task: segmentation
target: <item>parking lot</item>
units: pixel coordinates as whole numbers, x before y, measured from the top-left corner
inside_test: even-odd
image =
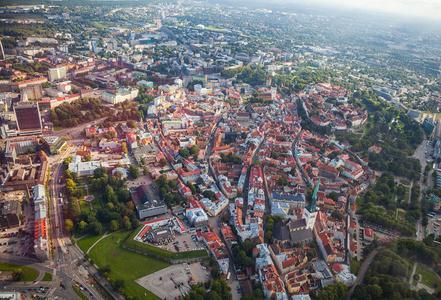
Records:
[[[136,282],[162,299],[174,299],[177,297],[183,296],[191,290],[189,283],[189,279],[193,276],[196,282],[204,282],[211,278],[208,271],[203,269],[202,263],[195,263],[189,264],[183,263],[185,264],[173,265],[154,273],[136,280]]]
[[[197,241],[196,238],[192,239],[192,236],[196,237],[196,235],[187,233],[185,234],[176,234],[175,237],[175,241],[172,242],[162,246],[165,249],[175,252],[180,252],[191,251],[205,248],[205,244],[202,242]]]
[[[428,218],[428,224],[426,228],[427,232],[425,232],[429,235],[430,234],[435,234],[435,237],[438,237],[440,232],[440,230],[439,228],[441,224],[441,214],[437,214],[432,218]]]

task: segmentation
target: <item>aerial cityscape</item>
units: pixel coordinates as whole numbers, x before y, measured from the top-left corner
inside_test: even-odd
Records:
[[[441,299],[441,7],[433,1],[415,0],[365,1],[239,1],[70,0],[0,0],[0,299],[221,300],[310,300]]]

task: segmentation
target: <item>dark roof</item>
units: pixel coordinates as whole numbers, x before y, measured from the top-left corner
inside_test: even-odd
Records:
[[[289,227],[282,224],[284,223],[281,222],[279,222],[275,224],[273,234],[274,238],[279,241],[288,241],[290,238],[289,231]]]
[[[304,227],[306,227],[306,220],[304,219],[300,219],[298,220],[294,220],[292,221],[288,224],[290,231],[293,230]]]
[[[292,195],[294,194],[282,194],[282,192],[280,191],[274,191],[270,193],[273,200],[274,201],[281,201],[300,202],[305,202],[305,201],[304,197],[300,194]]]
[[[311,239],[313,238],[312,230],[308,229],[300,229],[302,230],[293,231],[290,233],[290,237],[291,243],[295,243],[300,242]]]

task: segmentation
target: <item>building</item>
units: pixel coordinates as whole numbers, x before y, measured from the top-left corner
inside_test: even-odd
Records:
[[[14,200],[10,201],[6,202],[0,203],[0,227],[3,228],[7,228],[16,227],[20,225],[21,206],[19,202],[20,201]]]
[[[208,224],[208,217],[207,215],[202,208],[200,208],[196,207],[196,208],[187,209],[186,213],[186,217],[188,218],[189,223],[195,227],[200,227],[205,225]]]
[[[72,162],[70,163],[68,168],[72,173],[76,173],[78,177],[79,176],[91,176],[97,168],[101,167],[101,162],[99,161],[94,161],[82,162],[81,160],[81,156],[75,155],[72,158]]]
[[[17,128],[20,135],[25,135],[42,134],[42,124],[38,101],[37,102],[22,101],[13,106],[17,124]]]
[[[66,78],[66,75],[67,71],[65,67],[59,67],[61,68],[57,68],[49,69],[48,72],[49,80],[52,81],[53,81]]]
[[[9,140],[6,142],[5,153],[5,158],[8,163],[15,164],[15,162],[17,158],[17,156],[25,154],[27,154],[32,148],[35,152],[37,145],[38,147],[38,142],[36,138],[21,138],[23,139]]]
[[[34,186],[33,193],[34,207],[35,211],[34,230],[34,251],[37,258],[43,261],[49,259],[49,251],[48,232],[47,223],[46,200],[46,190],[44,185],[39,184]]]
[[[156,191],[156,187],[152,184],[148,185],[142,185],[137,188],[135,193],[131,195],[134,201],[139,219],[143,219],[154,216],[164,214],[167,212],[167,207],[164,202],[159,196]]]
[[[316,205],[317,196],[319,189],[320,181],[320,177],[319,179],[316,186],[315,187],[311,202],[309,204],[304,210],[303,213],[303,217],[306,221],[306,228],[309,229],[313,229],[317,215],[318,211]]]
[[[426,117],[424,120],[422,125],[425,130],[430,133],[432,133],[435,127],[435,125],[432,118]]]
[[[63,139],[57,136],[43,136],[41,140],[42,140],[44,148],[52,154],[54,155],[58,154],[61,149],[66,143]]]
[[[120,103],[126,100],[132,101],[130,100],[132,100],[138,96],[139,91],[138,89],[129,87],[130,88],[120,88],[117,90],[112,92],[108,91],[104,92],[101,96],[101,100],[109,103],[114,104]]]
[[[305,200],[302,194],[283,194],[282,191],[272,191],[270,195],[270,199],[271,205],[274,205],[274,202],[286,203],[289,204],[290,209],[291,208],[304,208],[305,206]]]
[[[372,229],[370,228],[365,227],[364,230],[364,240],[371,242],[374,240],[374,233]]]
[[[0,292],[0,299],[15,300],[22,300],[21,294],[18,292]],[[0,50],[3,52],[3,49]],[[0,40],[0,44],[1,46],[1,42]]]

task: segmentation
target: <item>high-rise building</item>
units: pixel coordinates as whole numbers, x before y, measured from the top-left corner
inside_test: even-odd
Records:
[[[17,127],[20,135],[42,134],[42,124],[40,112],[38,102],[21,101],[17,103],[13,107],[16,119]]]
[[[50,81],[54,81],[59,79],[63,79],[66,78],[66,69],[65,67],[61,67],[59,68],[49,69],[48,73],[49,79]]]

